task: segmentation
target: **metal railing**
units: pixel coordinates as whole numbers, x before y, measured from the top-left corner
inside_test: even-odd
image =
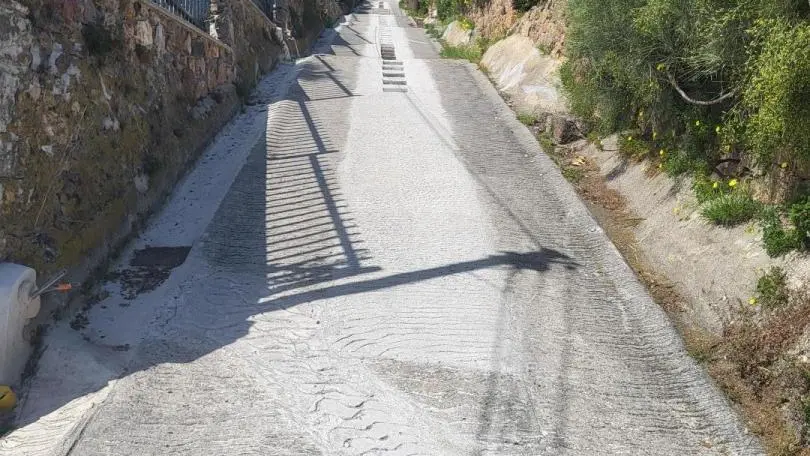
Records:
[[[207,27],[206,23],[209,16],[210,4],[210,0],[150,0],[155,4],[159,5],[180,17],[188,22],[207,32]]]
[[[275,0],[252,0],[257,7],[271,20],[274,20],[275,16]]]

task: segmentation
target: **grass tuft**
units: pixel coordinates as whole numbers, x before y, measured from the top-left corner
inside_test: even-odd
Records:
[[[756,288],[761,305],[766,308],[777,308],[787,303],[788,297],[786,278],[786,274],[782,268],[775,266],[759,278],[757,284]]]
[[[522,123],[527,126],[531,126],[537,123],[538,120],[537,117],[531,114],[517,114],[517,119]]]
[[[779,207],[769,207],[762,211],[762,215],[761,222],[763,233],[762,239],[764,248],[770,257],[778,257],[784,255],[793,250],[799,249],[802,243],[799,235],[796,229],[784,226],[782,219],[782,213]]]
[[[584,170],[580,168],[569,166],[562,166],[562,174],[565,178],[567,180],[572,183],[578,183],[584,178],[585,174]]]
[[[708,202],[703,208],[701,213],[707,219],[719,225],[728,226],[734,226],[752,220],[759,214],[761,207],[760,203],[754,200],[748,195],[742,192],[737,192],[721,196]]]
[[[460,59],[467,60],[473,63],[479,63],[482,56],[482,49],[476,45],[464,46],[450,46],[445,44],[440,54],[442,58],[451,59]]]
[[[651,151],[651,146],[644,140],[636,137],[630,134],[620,136],[618,145],[619,149],[619,154],[624,157],[633,160],[640,161],[648,157]]]

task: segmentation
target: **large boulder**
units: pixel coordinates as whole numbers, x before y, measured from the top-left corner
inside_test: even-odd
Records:
[[[481,66],[485,68],[499,90],[506,95],[517,112],[534,115],[540,122],[540,126],[560,145],[570,142],[581,136],[582,130],[568,113],[567,102],[561,90],[559,75],[560,60],[539,51],[530,38],[520,35],[513,35],[492,45],[482,57]]]
[[[453,21],[447,26],[442,35],[442,39],[449,45],[453,47],[470,45],[473,41],[473,30],[469,29],[466,29],[460,21]]]
[[[576,141],[582,137],[582,133],[577,121],[573,116],[560,114],[553,114],[547,117],[546,128],[546,132],[555,144],[567,144]]]

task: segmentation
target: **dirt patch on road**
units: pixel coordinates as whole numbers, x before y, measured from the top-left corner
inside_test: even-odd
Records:
[[[109,279],[120,283],[122,296],[127,300],[132,300],[140,294],[154,290],[168,278],[173,269],[184,263],[191,247],[183,247],[149,247],[135,251],[130,262],[130,268],[116,271],[110,274]]]

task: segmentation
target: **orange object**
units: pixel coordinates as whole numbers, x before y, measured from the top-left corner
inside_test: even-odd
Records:
[[[58,285],[55,287],[55,291],[66,292],[72,289],[72,284],[68,283],[63,283]]]

